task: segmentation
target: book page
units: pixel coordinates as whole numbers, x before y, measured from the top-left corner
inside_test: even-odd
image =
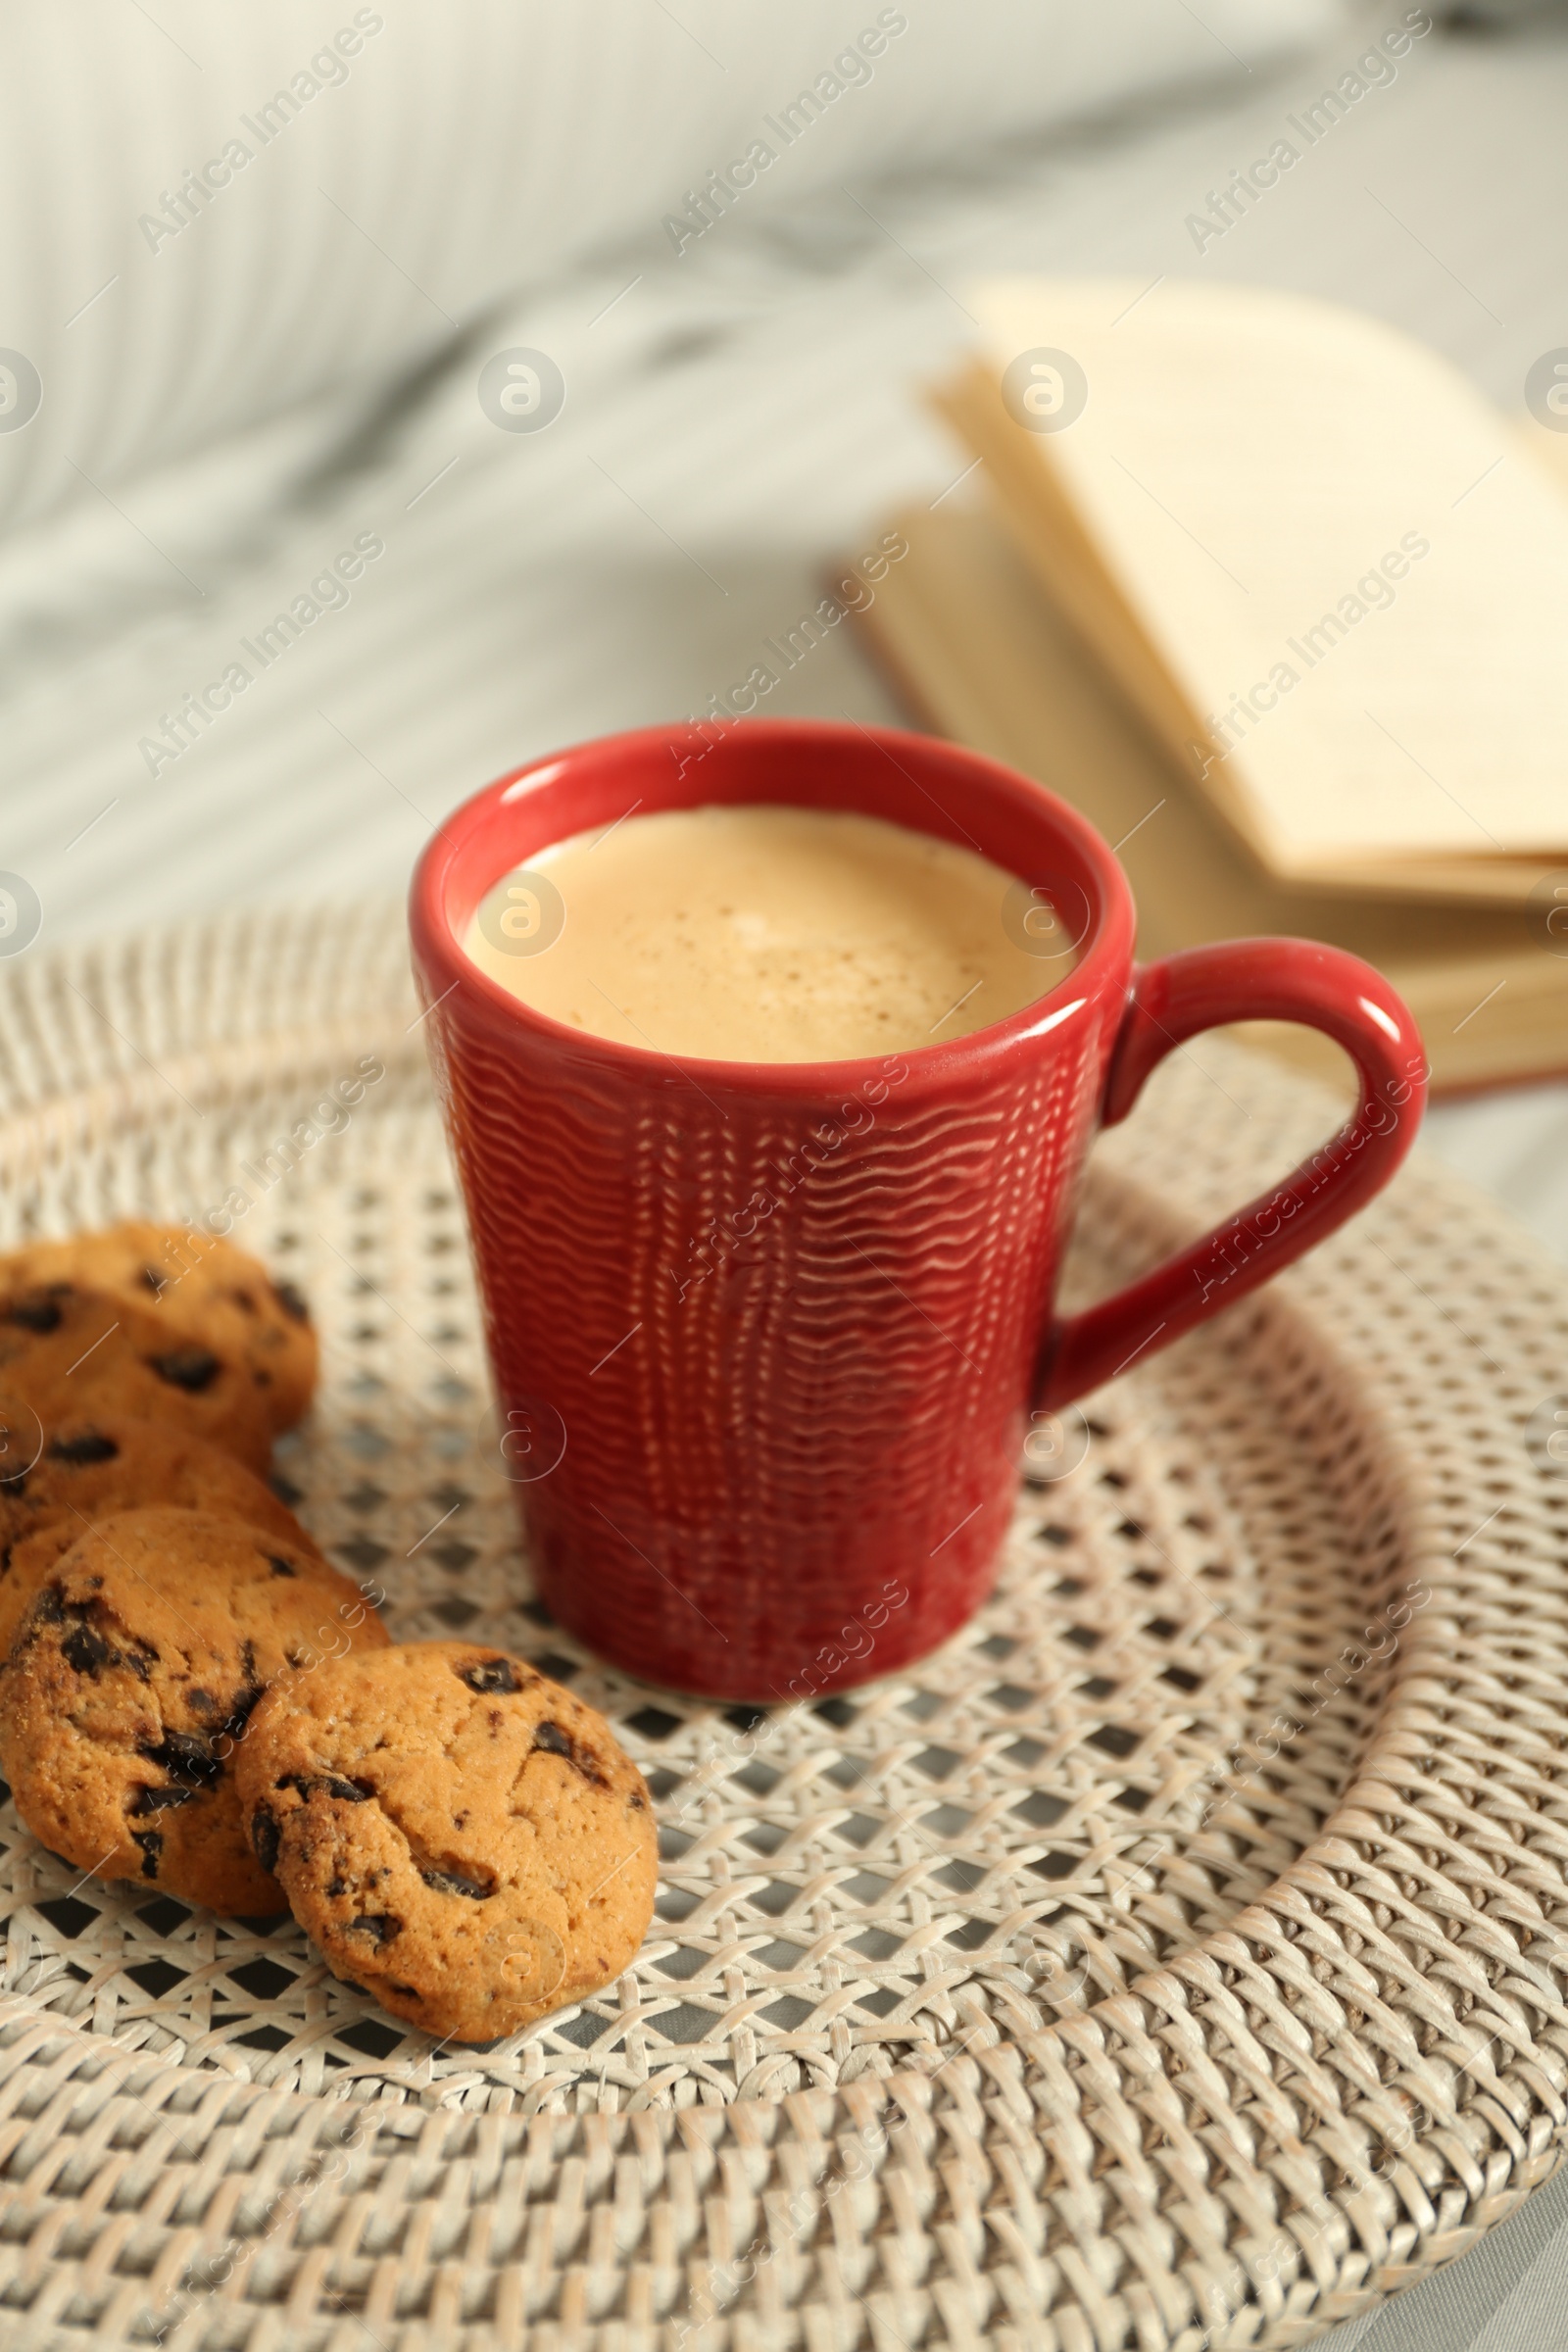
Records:
[[[975,303],[1005,414],[1000,470],[1048,469],[1144,642],[1121,653],[1124,667],[1152,657],[1168,681],[1162,730],[1183,711],[1193,734],[1175,749],[1273,868],[1284,874],[1398,859],[1568,854],[1568,500],[1521,445],[1517,432],[1444,361],[1378,321],[1301,297],[1169,278],[1155,282],[1019,280],[983,287]]]

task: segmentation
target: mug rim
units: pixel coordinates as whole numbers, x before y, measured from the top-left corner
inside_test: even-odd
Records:
[[[568,1050],[644,1083],[662,1060],[688,1080],[722,1088],[817,1096],[876,1078],[890,1057],[906,1062],[910,1078],[936,1082],[978,1067],[1064,1024],[1072,1014],[1091,1005],[1118,969],[1124,985],[1132,964],[1136,913],[1129,884],[1109,845],[1079,811],[1037,780],[963,745],[914,731],[810,718],[740,717],[725,730],[724,741],[814,751],[878,749],[900,766],[908,759],[986,792],[1058,841],[1065,836],[1093,880],[1098,899],[1078,960],[1053,987],[1000,1020],[949,1040],[882,1054],[813,1061],[738,1060],[664,1053],[574,1028],[523,1002],[473,960],[459,937],[448,905],[454,866],[519,798],[518,786],[553,784],[574,765],[607,755],[666,760],[698,734],[698,721],[683,720],[593,737],[521,762],[473,794],[438,823],[416,864],[410,889],[409,923],[416,963],[432,987],[427,1010],[461,988],[487,1010],[493,1022],[534,1037],[542,1047]],[[740,805],[814,807],[760,793],[736,796]],[[658,810],[715,805],[698,789],[687,799],[661,802]],[[466,922],[494,884],[516,864],[501,861],[470,906]],[[912,815],[893,820],[942,840],[952,837]],[[1069,985],[1079,990],[1075,1001],[1063,1000]]]

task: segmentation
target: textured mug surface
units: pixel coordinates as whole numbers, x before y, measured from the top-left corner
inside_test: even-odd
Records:
[[[516,1487],[546,1603],[560,1620],[622,1668],[676,1688],[755,1701],[814,1695],[890,1671],[945,1640],[986,1596],[1031,1426],[1050,1451],[1055,1408],[1241,1296],[1336,1225],[1390,1176],[1414,1136],[1425,1067],[1409,1012],[1370,966],[1313,942],[1254,940],[1189,952],[1134,972],[1134,908],[1115,858],[1078,814],[1035,783],[962,749],[914,735],[806,721],[745,721],[715,741],[684,723],[593,742],[503,777],[445,821],[415,875],[410,923],[433,1068],[463,1187],[496,1379],[502,1455]],[[490,887],[551,842],[660,808],[751,801],[856,809],[975,848],[1019,880],[998,916],[1040,947],[1046,994],[1005,1020],[949,1043],[864,1061],[759,1064],[674,1058],[577,1032],[525,1005],[468,959],[461,941]],[[1306,1020],[1346,1046],[1362,1078],[1358,1111],[1308,1164],[1179,1256],[1082,1316],[1054,1320],[1054,1286],[1096,1127],[1124,1115],[1153,1064],[1196,1030],[1243,1017]]]

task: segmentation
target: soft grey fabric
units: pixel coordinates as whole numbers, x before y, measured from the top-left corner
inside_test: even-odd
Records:
[[[624,250],[646,269],[702,234],[706,215],[781,218],[824,186],[929,165],[1167,88],[1246,72],[1344,20],[1341,0],[1099,0],[1092,10],[1065,0],[269,0],[265,8],[220,0],[0,1],[0,343],[20,349],[43,381],[43,406],[25,433],[0,433],[0,525],[74,497],[248,426],[336,382],[384,380],[517,291],[542,286],[590,256]]]

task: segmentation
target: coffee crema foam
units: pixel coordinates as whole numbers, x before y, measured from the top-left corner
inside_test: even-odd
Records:
[[[570,1028],[680,1058],[789,1062],[848,1060],[940,1044],[995,1023],[1045,994],[1072,968],[1073,954],[1049,908],[1017,909],[1029,894],[1014,876],[973,851],[885,820],[850,812],[753,803],[655,812],[554,843],[496,884],[476,911],[464,944],[472,960],[521,1001]]]

